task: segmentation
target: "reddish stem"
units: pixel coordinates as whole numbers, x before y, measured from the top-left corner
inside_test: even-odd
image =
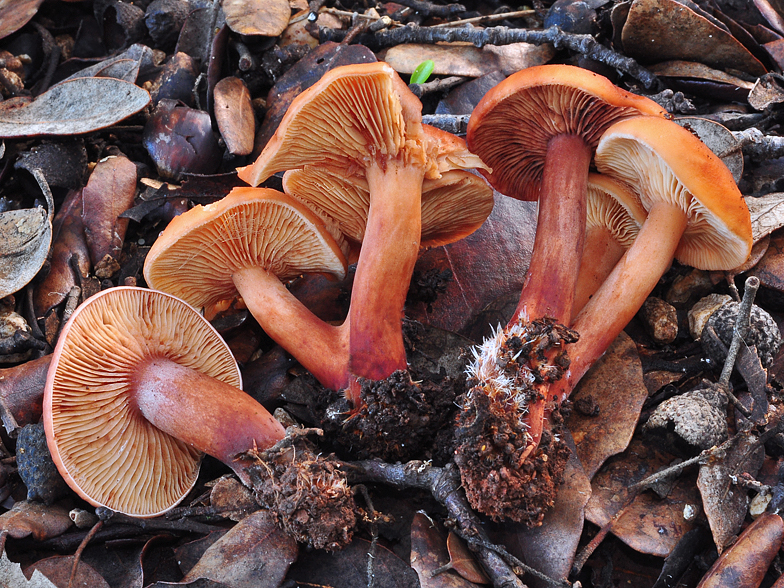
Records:
[[[575,297],[573,303],[572,316],[573,320],[610,274],[616,265],[624,255],[626,248],[616,240],[607,228],[599,226],[594,226],[586,230],[584,249],[576,286]]]
[[[548,316],[565,325],[570,320],[575,288],[583,250],[586,216],[587,182],[592,150],[583,138],[577,135],[565,134],[555,136],[549,141],[543,173],[539,202],[538,220],[532,256],[518,306],[509,324],[522,318],[527,321]]]
[[[665,202],[657,202],[651,208],[634,242],[596,293],[579,314],[571,326],[580,336],[578,342],[569,347],[570,366],[564,378],[554,384],[553,393],[558,395],[558,402],[565,400],[582,377],[601,356],[634,316],[670,265],[689,219],[679,206]]]
[[[366,175],[370,192],[370,204],[364,240],[359,256],[351,297],[349,350],[350,356],[350,370],[353,376],[376,380],[387,378],[395,371],[407,369],[401,322],[405,299],[418,253],[421,233],[421,189],[424,176],[424,167],[397,160],[386,163],[384,168],[374,162],[367,167]],[[355,407],[359,405],[358,386],[351,385],[348,394]]]
[[[149,360],[138,367],[134,373],[135,399],[140,412],[151,424],[168,434],[220,460],[233,469],[244,483],[248,484],[247,476],[236,456],[255,447],[263,449],[270,447],[285,436],[285,429],[263,406],[241,390],[193,369],[162,357]]]
[[[268,335],[285,349],[295,352],[297,360],[325,387],[334,390],[341,390],[349,385],[349,353],[348,349],[349,319],[339,326],[330,325],[316,316],[296,298],[276,276],[260,267],[240,269],[232,275],[234,283],[250,312]]]

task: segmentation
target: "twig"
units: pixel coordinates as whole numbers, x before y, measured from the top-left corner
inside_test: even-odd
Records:
[[[463,115],[435,114],[433,115],[423,115],[422,122],[453,134],[465,134],[467,129],[468,122],[471,116],[467,114]]]
[[[361,35],[355,40],[375,50],[385,47],[407,43],[469,42],[478,47],[489,45],[504,45],[523,42],[539,45],[552,42],[556,49],[569,49],[627,74],[641,82],[646,89],[659,90],[661,85],[657,77],[634,60],[624,56],[600,44],[590,35],[567,34],[555,25],[544,30],[512,29],[505,27],[496,27],[477,29],[465,27],[453,28],[420,27],[413,25],[381,31],[373,35]],[[319,26],[320,42],[333,41],[340,42],[346,32]]]
[[[760,161],[772,159],[784,156],[784,137],[765,135],[758,129],[753,127],[742,131],[737,131],[733,132],[734,137],[738,140],[737,146],[728,150],[728,154],[734,150],[741,149],[745,155],[756,161]]]
[[[446,17],[466,11],[466,7],[460,4],[448,4],[444,5],[436,4],[423,0],[397,0],[397,4],[410,8],[424,16]]]
[[[438,27],[452,27],[463,26],[467,24],[482,24],[513,18],[518,18],[535,15],[536,11],[532,9],[525,10],[522,10],[497,14],[481,16],[432,25],[433,28]]]
[[[416,96],[419,98],[426,94],[442,91],[446,91],[466,81],[468,78],[461,76],[451,76],[444,78],[436,79],[429,82],[418,84],[412,84],[409,86],[412,92]]]
[[[103,526],[103,521],[99,520],[90,530],[81,542],[74,555],[74,559],[68,583],[67,588],[72,588],[74,582],[81,557],[84,550],[92,539],[93,539]]]
[[[743,298],[740,304],[735,322],[733,337],[728,351],[720,378],[719,383],[724,389],[730,389],[730,378],[740,347],[748,331],[750,315],[755,297],[760,285],[760,279],[752,275],[746,280]]]

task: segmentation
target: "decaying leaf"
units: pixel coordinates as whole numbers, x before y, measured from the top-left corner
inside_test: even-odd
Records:
[[[518,201],[496,193],[494,208],[487,220],[476,232],[457,242],[425,252],[418,260],[414,271],[425,272],[435,269],[451,270],[453,277],[431,305],[420,303],[406,307],[407,315],[423,323],[459,333],[473,339],[489,334],[490,326],[485,320],[473,330],[475,316],[491,302],[508,294],[519,297],[533,246],[536,220],[536,203]],[[502,322],[506,322],[511,317],[507,315]]]
[[[235,155],[246,155],[252,152],[255,134],[255,120],[251,104],[251,98],[247,87],[241,79],[234,77],[227,77],[218,82],[214,89],[214,103],[215,119],[228,151]]]
[[[51,505],[47,506],[40,503],[27,501],[20,501],[15,503],[12,509],[0,515],[0,530],[7,531],[10,537],[18,539],[32,535],[35,540],[40,541],[52,537],[60,536],[73,524],[66,509],[57,505]]]
[[[718,156],[731,172],[736,183],[740,180],[743,173],[743,165],[744,161],[742,151],[738,146],[740,142],[731,131],[721,124],[711,120],[698,117],[679,117],[674,121],[692,132]]]
[[[755,477],[761,466],[764,456],[764,449],[760,446],[755,447],[755,438],[744,437],[727,451],[723,459],[717,459],[700,467],[697,483],[702,499],[703,507],[709,523],[717,549],[720,554],[732,540],[739,531],[748,510],[748,495],[746,489],[732,483],[731,477],[745,472]]]
[[[587,476],[591,479],[607,458],[626,450],[635,429],[643,403],[649,394],[644,382],[640,359],[634,341],[622,331],[604,355],[582,379],[572,396],[574,404],[590,403],[598,408],[596,416],[587,416],[578,409],[573,411],[567,423],[575,442],[578,455]]]
[[[148,92],[131,83],[113,78],[92,78],[74,79],[57,84],[31,102],[17,108],[4,109],[0,106],[0,137],[11,138],[45,135],[73,135],[91,132],[117,123],[141,110],[150,102],[150,96]]]
[[[434,521],[423,513],[416,513],[413,518],[411,526],[411,566],[416,572],[419,577],[421,588],[469,588],[476,585],[460,575],[453,569],[446,570],[433,576],[434,571],[450,563],[450,557],[444,537]]]
[[[297,543],[281,531],[276,524],[273,515],[264,509],[246,517],[206,550],[202,557],[183,579],[185,583],[201,578],[205,578],[222,583],[232,588],[275,588],[280,585],[290,566],[297,556]]]
[[[125,157],[108,157],[98,162],[82,192],[82,210],[81,214],[85,237],[93,267],[107,256],[117,261],[122,248],[125,234],[129,220],[118,217],[133,205],[136,189],[137,172],[135,164]]]
[[[758,197],[743,197],[750,211],[752,226],[752,236],[755,243],[765,236],[784,226],[784,193],[777,192]]]
[[[290,6],[288,0],[225,0],[221,3],[226,17],[226,22],[231,30],[242,35],[261,35],[275,37],[281,34],[287,28],[291,13]]]
[[[0,585],[4,588],[59,588],[38,571],[34,571],[29,580],[22,571],[21,566],[17,563],[10,561],[4,549],[0,555]]]
[[[570,572],[584,525],[584,509],[591,495],[591,484],[574,451],[574,443],[569,441],[572,452],[564,472],[564,481],[559,488],[555,503],[552,509],[546,514],[542,525],[535,528],[525,528],[522,524],[508,523],[498,526],[503,542],[513,554],[520,558],[528,565],[552,578],[566,579]],[[534,578],[525,577],[533,588],[542,588],[546,585]]]
[[[767,251],[763,257],[748,274],[758,277],[760,280],[761,286],[781,292],[784,292],[784,235],[778,233],[771,235],[770,243]]]
[[[699,62],[718,69],[734,69],[756,76],[764,75],[768,71],[749,51],[724,28],[720,27],[676,0],[633,0],[622,33],[623,48],[628,55],[645,63],[673,60],[682,60]]]
[[[25,576],[30,580],[35,572],[42,574],[59,588],[68,586],[74,563],[74,555],[48,557],[38,561],[24,569]],[[83,561],[79,561],[73,581],[73,586],[82,586],[92,588],[111,588],[105,579],[91,566]]]
[[[612,527],[613,534],[637,551],[665,558],[685,533],[694,526],[693,513],[699,511],[700,498],[692,477],[682,475],[672,485],[666,498],[660,498],[652,491],[648,490],[638,494]],[[592,482],[592,495],[586,507],[586,520],[603,527],[613,517],[626,502],[628,488],[648,476],[670,465],[674,457],[634,439],[623,454],[610,458],[597,473]]]
[[[21,28],[34,17],[44,0],[0,0],[0,39],[1,39],[13,33]]]
[[[18,291],[34,278],[45,262],[52,240],[52,217],[54,213],[54,201],[46,181],[39,170],[32,170],[33,176],[39,184],[46,198],[48,210],[40,206],[30,209],[12,210],[0,214],[0,298]]]
[[[436,64],[432,74],[477,77],[499,70],[508,75],[522,69],[547,63],[553,58],[555,51],[551,45],[547,44],[537,46],[525,42],[499,46],[487,45],[481,48],[460,44],[449,45],[445,44],[433,45],[409,44],[397,45],[380,54],[379,58],[388,63],[399,73],[410,74],[424,60],[432,60]]]

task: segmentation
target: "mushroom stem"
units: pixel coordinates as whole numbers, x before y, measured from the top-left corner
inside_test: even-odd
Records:
[[[586,230],[584,250],[577,280],[575,294],[572,309],[572,321],[576,317],[603,283],[626,252],[626,248],[614,238],[611,231],[604,227],[594,226]]]
[[[579,341],[569,346],[570,365],[564,377],[553,385],[558,396],[557,401],[561,402],[567,398],[574,387],[593,364],[604,352],[637,312],[671,263],[687,224],[688,217],[679,206],[660,200],[653,205],[634,242],[593,297],[585,306],[572,324],[572,328],[579,333]]]
[[[537,227],[532,255],[519,303],[510,323],[514,323],[522,318],[526,321],[548,316],[565,325],[570,320],[576,282],[583,250],[586,215],[587,179],[593,150],[581,136],[570,134],[555,135],[548,143],[540,194]]]
[[[249,310],[267,334],[284,348],[296,353],[297,360],[324,386],[333,390],[345,389],[349,382],[348,362],[349,358],[348,346],[349,318],[340,326],[330,325],[316,316],[295,297],[277,277],[260,267],[248,267],[237,271],[232,276],[234,284]]]
[[[233,469],[244,483],[250,483],[247,474],[235,459],[237,455],[257,447],[267,449],[286,436],[284,428],[263,406],[241,390],[212,377],[163,357],[157,357],[142,363],[134,373],[134,397],[138,408],[144,417],[157,428],[197,449],[220,460]]]
[[[401,322],[406,295],[418,253],[421,231],[421,189],[424,176],[424,167],[395,159],[384,167],[374,162],[367,167],[366,172],[370,194],[370,203],[364,241],[359,257],[351,295],[350,344],[350,369],[353,376],[382,381],[397,370],[407,369]],[[349,394],[356,407],[358,398],[354,398],[358,386],[351,386]]]

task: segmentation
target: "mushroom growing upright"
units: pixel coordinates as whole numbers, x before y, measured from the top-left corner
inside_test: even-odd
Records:
[[[439,178],[444,166],[475,166],[482,163],[469,153],[460,140],[450,135],[449,145],[439,140],[441,132],[425,129],[421,123],[421,104],[391,67],[382,62],[339,67],[329,71],[316,83],[293,100],[277,131],[253,165],[239,170],[239,177],[255,186],[276,172],[312,166],[327,168],[346,177],[362,177],[367,184],[370,198],[363,242],[359,256],[351,294],[349,353],[351,380],[347,393],[355,408],[361,405],[358,379],[383,380],[399,370],[407,370],[401,323],[405,298],[419,249],[421,233],[421,191],[424,178]]]
[[[729,170],[711,150],[687,130],[672,122],[652,117],[639,117],[616,123],[604,134],[597,149],[596,164],[601,173],[624,181],[636,189],[648,214],[635,241],[596,293],[579,314],[571,326],[580,333],[580,341],[570,348],[571,363],[564,379],[554,385],[552,392],[562,401],[636,313],[673,260],[704,270],[729,270],[742,264],[750,254],[752,243],[750,214]]]
[[[203,451],[229,465],[244,483],[253,486],[255,462],[247,452],[268,448],[284,438],[284,428],[261,405],[239,389],[241,381],[238,368],[226,344],[204,318],[186,303],[165,293],[141,288],[122,287],[105,290],[79,306],[63,329],[54,352],[44,394],[44,423],[49,449],[60,473],[75,492],[92,504],[139,517],[152,517],[167,511],[180,502],[195,484]],[[348,517],[335,517],[334,528],[320,547],[335,546],[348,540],[354,512]],[[344,480],[329,488],[344,505],[351,493]],[[305,519],[312,515],[302,503]]]
[[[155,242],[145,260],[144,275],[150,287],[169,293],[184,300],[196,308],[208,308],[239,296],[268,335],[286,349],[327,388],[339,389],[348,385],[348,325],[334,326],[319,319],[290,293],[283,282],[308,272],[324,273],[342,280],[346,271],[346,260],[339,244],[344,240],[330,223],[290,196],[270,188],[234,188],[224,199],[207,206],[196,206],[173,220]]]
[[[474,387],[465,395],[457,431],[458,445],[455,456],[469,500],[476,509],[496,519],[508,518],[537,525],[552,503],[569,451],[557,435],[544,430],[545,408],[549,402],[548,387],[561,377],[568,362],[564,346],[577,338],[568,328],[584,246],[587,182],[592,155],[603,132],[615,122],[643,114],[665,117],[667,113],[652,100],[621,90],[604,77],[570,65],[546,65],[520,70],[490,90],[475,108],[468,126],[467,144],[494,172],[485,176],[500,193],[523,200],[539,200],[538,219],[533,253],[517,307],[506,328],[501,328],[475,352],[475,360],[470,370]]]

